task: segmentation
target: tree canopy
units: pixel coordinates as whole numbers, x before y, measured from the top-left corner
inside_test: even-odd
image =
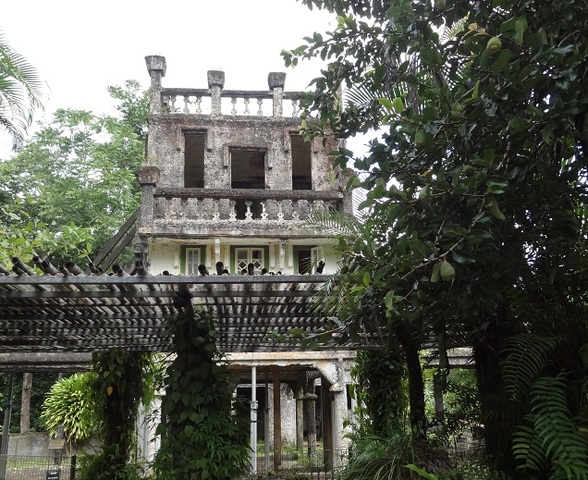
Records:
[[[349,187],[364,187],[368,193],[363,206],[371,213],[364,235],[344,244],[343,268],[333,283],[331,313],[336,311],[348,334],[386,331],[399,340],[420,345],[432,338],[441,352],[449,345],[471,345],[474,350],[487,450],[497,468],[532,475],[538,472],[582,478],[588,470],[587,435],[579,428],[586,419],[586,395],[588,332],[586,238],[586,148],[588,136],[588,12],[584,1],[522,0],[518,1],[418,0],[369,1],[303,0],[307,6],[330,9],[338,16],[335,30],[310,36],[302,46],[282,53],[288,65],[319,55],[329,63],[314,83],[314,92],[307,106],[307,135],[322,134],[327,128],[343,140],[362,132],[378,132],[366,155],[356,156],[344,147],[335,152],[337,164],[355,171]],[[546,421],[547,404],[559,402],[561,417]],[[424,409],[414,403],[416,427]]]
[[[72,109],[58,109],[51,122],[41,126],[28,143],[13,157],[0,162],[0,176],[3,180],[0,190],[0,210],[2,217],[0,244],[0,265],[8,266],[12,256],[49,256],[53,262],[74,261],[84,265],[118,229],[138,206],[140,199],[136,173],[143,161],[147,116],[147,96],[136,81],[127,81],[124,87],[110,87],[109,92],[117,104],[118,115],[97,116],[91,112]]]

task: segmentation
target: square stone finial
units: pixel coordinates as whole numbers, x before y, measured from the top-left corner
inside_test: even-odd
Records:
[[[210,70],[207,72],[208,82],[208,87],[211,88],[214,86],[218,86],[222,89],[224,87],[225,75],[224,71],[214,70]]]
[[[275,88],[281,88],[283,89],[285,85],[286,73],[284,72],[270,72],[268,75],[268,85],[271,91]]]
[[[165,76],[166,72],[166,60],[164,56],[155,55],[145,56],[145,61],[149,72],[156,71],[160,71],[162,76]]]

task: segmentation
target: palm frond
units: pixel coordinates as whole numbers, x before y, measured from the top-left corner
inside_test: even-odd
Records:
[[[563,337],[546,337],[531,333],[522,333],[512,337],[508,342],[505,352],[507,355],[502,364],[502,368],[507,392],[511,399],[515,400],[519,400],[524,393],[528,392],[536,377],[545,367],[549,357],[549,353],[562,341]]]

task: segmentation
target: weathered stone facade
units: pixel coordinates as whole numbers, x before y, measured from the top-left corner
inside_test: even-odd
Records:
[[[326,263],[323,274],[335,271],[337,261],[332,248],[332,231],[309,227],[307,220],[314,213],[336,208],[351,213],[351,202],[343,190],[344,180],[333,166],[328,153],[337,146],[332,138],[316,139],[307,144],[300,133],[298,112],[301,93],[284,91],[286,74],[274,71],[268,75],[268,90],[256,91],[224,90],[224,72],[209,71],[207,89],[165,88],[161,84],[166,72],[165,57],[149,56],[146,61],[151,80],[147,160],[139,175],[143,196],[138,225],[137,253],[152,273],[198,274],[196,267],[203,264],[212,275],[219,261],[230,275],[242,274],[245,267],[251,264],[255,274],[292,274],[315,273],[321,261]],[[343,420],[348,416],[347,386],[351,381],[349,373],[354,354],[348,351],[316,352],[232,352],[228,358],[231,371],[252,396],[252,448],[256,448],[256,440],[259,434],[278,451],[283,442],[316,449],[317,430],[332,464],[334,450],[342,447]],[[261,404],[269,418],[263,421],[263,432],[255,425],[262,414],[257,408]],[[261,387],[261,403],[256,394]]]

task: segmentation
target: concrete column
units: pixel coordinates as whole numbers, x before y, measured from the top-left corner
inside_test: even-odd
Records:
[[[303,403],[304,397],[304,392],[302,387],[298,387],[296,391],[296,447],[299,455],[303,453],[304,441],[304,407]]]
[[[153,55],[144,57],[151,80],[150,91],[150,105],[149,112],[152,114],[157,114],[161,113],[162,106],[161,97],[161,78],[165,76],[166,72],[166,59],[162,56]]]
[[[140,212],[138,220],[139,227],[152,225],[154,216],[154,198],[153,194],[155,186],[159,182],[160,174],[159,168],[152,166],[144,166],[139,169],[138,175],[138,179],[142,189],[142,199],[140,208]]]
[[[333,397],[333,401],[332,416],[333,420],[332,424],[333,432],[333,466],[336,470],[342,463],[343,445],[342,441],[343,437],[344,421],[346,416],[347,408],[347,400],[346,389],[344,388],[341,390],[331,390]]]
[[[307,428],[308,432],[307,436],[308,450],[308,455],[312,465],[317,461],[317,453],[316,430],[317,426],[316,421],[316,405],[317,395],[313,393],[307,393],[305,398],[306,402],[307,420]]]
[[[322,417],[322,430],[323,438],[324,460],[325,471],[331,471],[334,465],[333,456],[333,405],[332,396],[330,390],[330,383],[325,378],[321,378],[321,395]]]
[[[225,75],[223,71],[212,70],[207,72],[208,82],[209,89],[211,90],[211,116],[221,116],[221,98],[222,90],[224,86]]]
[[[438,371],[434,374],[433,378],[434,396],[435,416],[437,423],[437,430],[439,434],[443,433],[444,425],[445,421],[444,414],[444,406],[443,387],[445,379],[443,373]]]
[[[250,437],[251,457],[250,461],[251,465],[251,473],[257,473],[257,415],[258,405],[256,387],[257,382],[256,373],[256,366],[251,366],[251,391],[250,414]]]
[[[274,410],[273,414],[274,418],[274,471],[277,471],[281,464],[282,433],[281,432],[281,391],[280,387],[281,383],[280,376],[280,371],[276,368],[273,372],[273,402]]]
[[[273,95],[273,117],[281,117],[283,114],[283,92],[285,84],[286,73],[282,72],[270,72],[268,76],[268,85]]]
[[[269,471],[270,445],[270,419],[269,396],[269,381],[267,372],[266,371],[265,382],[265,398],[264,421],[264,462],[265,472]]]

